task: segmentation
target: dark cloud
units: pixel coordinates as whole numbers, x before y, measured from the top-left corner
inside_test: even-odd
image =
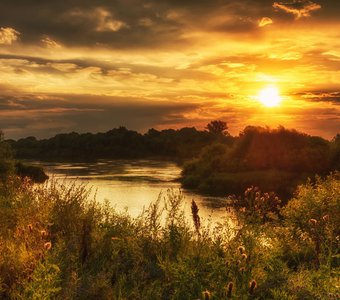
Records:
[[[56,1],[20,0],[2,0],[0,14],[0,27],[7,28],[12,28],[21,34],[20,38],[23,43],[35,44],[39,43],[50,44],[59,43],[74,46],[129,48],[136,47],[151,47],[184,45],[189,42],[185,34],[189,31],[196,29],[207,31],[219,31],[229,33],[251,33],[259,30],[258,23],[263,17],[275,20],[285,18],[286,13],[293,14],[298,18],[310,15],[317,10],[317,16],[326,19],[338,17],[340,9],[339,1],[329,0],[289,0],[285,1],[259,0],[241,0],[237,1],[227,0],[187,0],[183,1],[165,0],[78,0]]]
[[[329,90],[325,90],[321,91],[314,90],[312,91],[308,91],[294,94],[297,96],[309,101],[320,101],[331,102],[335,104],[340,105],[340,91]]]
[[[136,0],[71,0],[67,1],[3,0],[1,5],[0,16],[0,26],[11,27],[21,33],[21,42],[26,43],[39,43],[47,37],[52,41],[68,45],[80,46],[133,47],[153,47],[162,45],[173,46],[186,43],[187,39],[183,37],[184,33],[195,28],[210,31],[223,31],[233,33],[247,32],[257,30],[257,20],[272,10],[271,1],[266,0],[256,1],[243,0],[238,2],[227,0],[207,0],[188,1],[152,0],[148,1]],[[216,19],[216,22],[209,22]]]
[[[6,96],[0,97],[0,127],[5,133],[7,138],[17,138],[29,135],[35,135],[39,137],[47,137],[58,133],[74,131],[83,132],[92,132],[105,131],[118,126],[126,125],[126,120],[129,120],[129,128],[142,131],[152,127],[170,124],[181,124],[187,121],[185,114],[189,113],[199,108],[199,105],[190,103],[163,102],[157,101],[150,103],[142,102],[132,98],[125,98],[84,95],[44,95],[36,96],[25,95],[23,96]]]

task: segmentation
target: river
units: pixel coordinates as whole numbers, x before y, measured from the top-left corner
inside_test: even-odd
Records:
[[[203,196],[188,190],[183,190],[178,180],[181,170],[175,163],[162,161],[148,160],[100,160],[93,163],[57,163],[33,162],[42,166],[47,174],[57,180],[61,180],[68,184],[75,181],[80,184],[85,184],[92,190],[92,194],[96,193],[96,200],[100,202],[109,201],[110,205],[120,212],[127,210],[130,215],[135,217],[141,214],[143,210],[158,198],[161,192],[162,197],[166,196],[168,190],[178,194],[181,191],[184,197],[183,204],[184,211],[187,218],[191,218],[191,200],[195,200],[199,208],[199,214],[203,222],[215,222],[226,216],[226,210],[221,208],[212,208],[214,203],[219,202],[224,199],[217,197],[213,197]]]

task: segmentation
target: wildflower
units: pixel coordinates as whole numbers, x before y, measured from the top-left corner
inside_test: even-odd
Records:
[[[227,298],[231,298],[232,297],[233,283],[234,282],[229,282],[227,288]]]
[[[249,292],[251,294],[253,294],[255,289],[256,289],[257,285],[257,282],[254,280],[253,279],[250,283]]]
[[[329,215],[328,214],[324,216],[323,215],[322,219],[324,222],[328,222],[329,220]]]
[[[238,249],[241,255],[242,254],[245,252],[245,247],[241,246],[239,246]]]
[[[210,300],[211,296],[211,293],[207,290],[203,292],[203,294],[204,300]]]
[[[198,234],[199,232],[201,223],[200,225],[200,218],[198,214],[198,212],[199,210],[197,205],[193,199],[192,201],[191,208],[193,219],[194,225],[197,232]]]
[[[32,224],[29,224],[28,227],[29,231],[32,232],[33,228]]]
[[[48,235],[47,234],[46,230],[41,230],[40,233],[43,239],[44,238]]]
[[[312,218],[312,219],[309,220],[309,223],[314,226],[318,225],[317,224],[317,220]]]
[[[47,250],[50,250],[52,246],[52,243],[51,242],[47,242],[44,244],[44,248]]]
[[[245,253],[242,254],[242,259],[245,260],[247,259],[247,254]]]
[[[249,194],[252,190],[252,188],[247,188],[244,194],[246,195],[244,196],[248,196]]]

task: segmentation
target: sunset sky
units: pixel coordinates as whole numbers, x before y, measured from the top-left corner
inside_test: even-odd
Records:
[[[340,0],[287,0],[283,1],[261,0],[90,0],[45,1],[35,0],[1,0],[0,11],[0,127],[8,139],[34,135],[41,138],[64,132],[92,132],[105,131],[121,125],[142,132],[152,127],[159,129],[192,126],[202,129],[212,119],[226,120],[232,134],[237,134],[247,125],[283,126],[330,139],[340,130]],[[267,88],[276,90],[281,103],[272,107],[265,106],[260,99]]]

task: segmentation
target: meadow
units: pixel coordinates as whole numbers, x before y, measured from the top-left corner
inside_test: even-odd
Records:
[[[101,206],[93,199],[89,199],[87,187],[78,185],[65,186],[56,182],[48,185],[35,185],[27,179],[10,177],[0,185],[0,298],[5,299],[281,299],[339,299],[339,209],[340,194],[339,173],[334,173],[323,180],[319,178],[315,184],[308,183],[299,187],[294,198],[282,207],[278,198],[272,194],[262,192],[257,188],[248,188],[240,199],[226,198],[226,205],[235,212],[234,226],[227,220],[213,226],[201,224],[198,205],[192,203],[192,220],[186,220],[181,209],[182,195],[171,190],[151,205],[143,214],[136,218],[131,218],[128,213],[119,214],[107,204]],[[162,200],[166,203],[164,211],[160,208]],[[161,216],[165,213],[165,223]]]

